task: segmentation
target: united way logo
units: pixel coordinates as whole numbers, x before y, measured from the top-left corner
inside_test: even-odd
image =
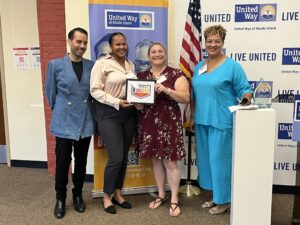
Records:
[[[282,55],[282,65],[300,65],[300,49],[299,47],[297,48],[283,48]]]
[[[140,27],[145,27],[147,28],[152,27],[152,15],[150,14],[141,14],[140,17]]]
[[[260,14],[261,18],[268,21],[273,20],[273,19],[276,15],[276,4],[275,7],[272,5],[264,5],[261,9]]]
[[[268,82],[264,81],[262,82],[256,87],[254,95],[255,98],[271,98],[272,96],[272,82]]]
[[[276,21],[276,18],[277,4],[238,4],[240,5],[235,5],[235,22],[263,22]]]
[[[266,107],[270,107],[271,103],[270,101],[272,97],[272,90],[273,82],[271,81],[264,81],[261,77],[261,80],[259,81],[249,81],[251,87],[254,91],[253,97],[254,103],[255,104],[263,108]]]
[[[108,29],[116,29],[116,28],[120,29],[145,30],[154,30],[154,12],[149,11],[145,11],[141,12],[140,11],[120,10],[114,10],[106,9],[105,12],[105,28]]]
[[[138,85],[133,85],[131,89],[131,94],[136,97],[142,99],[150,96],[151,92],[151,87],[150,85],[136,84]]]
[[[293,124],[291,123],[278,123],[278,139],[291,139],[292,137],[292,132]]]
[[[254,98],[271,98],[272,96],[272,90],[273,82],[271,81],[249,81],[249,83],[251,86],[251,87],[255,92]]]

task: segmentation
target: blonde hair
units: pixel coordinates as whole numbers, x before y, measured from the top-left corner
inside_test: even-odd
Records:
[[[162,47],[164,49],[165,53],[166,54],[167,54],[165,46],[161,43],[159,42],[155,42],[151,44],[148,49],[148,56],[149,56],[151,49],[154,45],[158,45]]]
[[[224,43],[224,41],[226,36],[226,32],[227,32],[225,28],[223,26],[219,25],[217,25],[208,27],[204,30],[204,34],[205,40],[206,40],[208,36],[215,35],[219,35],[221,38]]]

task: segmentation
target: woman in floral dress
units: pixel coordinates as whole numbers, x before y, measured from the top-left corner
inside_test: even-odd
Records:
[[[170,216],[180,216],[180,210],[178,200],[178,192],[180,181],[180,173],[177,162],[185,157],[182,122],[180,109],[178,103],[189,103],[189,86],[187,81],[182,72],[166,65],[166,48],[160,43],[154,43],[149,47],[148,54],[149,60],[151,67],[147,70],[138,74],[138,79],[156,80],[155,90],[156,94],[155,105],[136,105],[136,109],[140,110],[139,117],[139,121],[137,139],[137,148],[140,153],[141,158],[151,158],[153,165],[153,172],[156,183],[158,187],[158,196],[149,205],[149,209],[155,209],[161,206],[165,201],[165,181],[166,177],[171,190],[171,202],[169,212]]]

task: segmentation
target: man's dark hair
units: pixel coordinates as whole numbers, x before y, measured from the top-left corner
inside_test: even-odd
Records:
[[[73,40],[74,36],[74,33],[77,31],[86,35],[88,35],[88,33],[85,29],[78,27],[77,27],[73,29],[68,33],[68,39]]]
[[[123,33],[119,32],[115,32],[110,35],[112,36],[110,36],[108,41],[111,46],[112,44],[112,40],[114,36],[120,35],[124,37],[126,41],[126,37]]]

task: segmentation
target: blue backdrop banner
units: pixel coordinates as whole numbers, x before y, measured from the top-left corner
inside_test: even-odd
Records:
[[[154,6],[144,6],[143,1],[139,1],[141,5],[137,5],[137,2],[128,0],[128,5],[124,5],[122,1],[115,0],[110,4],[108,4],[98,0],[98,4],[89,4],[90,43],[91,45],[91,59],[95,61],[98,58],[110,52],[108,39],[112,32],[120,32],[124,33],[127,39],[128,47],[128,58],[135,63],[137,73],[144,70],[148,67],[148,60],[147,53],[149,45],[154,42],[160,42],[167,47],[168,32],[168,9],[166,5],[162,4],[156,4],[157,0],[153,2]],[[160,2],[165,2],[164,0]]]

